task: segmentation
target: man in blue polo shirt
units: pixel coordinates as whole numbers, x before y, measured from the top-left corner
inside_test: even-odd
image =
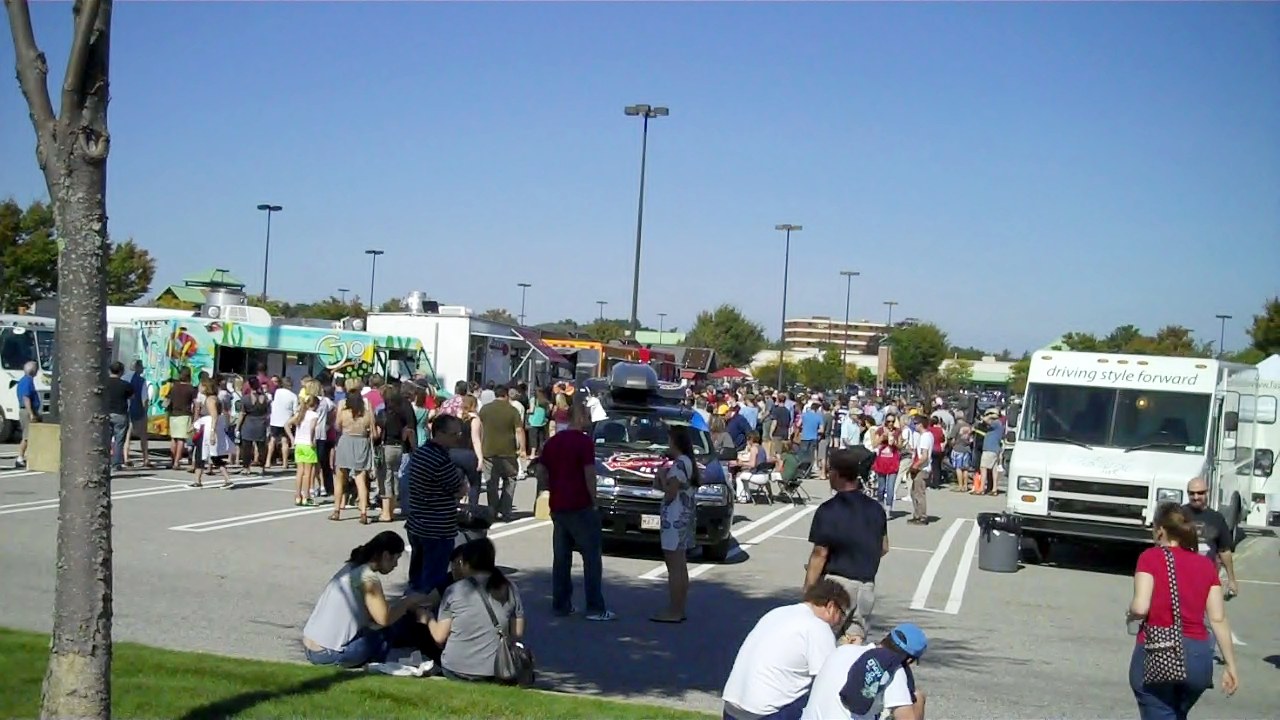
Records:
[[[812,402],[801,416],[801,458],[811,463],[816,462],[817,448],[823,423],[823,416],[818,402]]]
[[[39,370],[38,365],[35,361],[25,362],[23,375],[16,385],[16,393],[19,410],[19,417],[22,438],[19,445],[16,467],[21,468],[26,467],[26,453],[30,432],[30,425],[41,421],[41,402],[40,395],[35,386],[34,379]]]

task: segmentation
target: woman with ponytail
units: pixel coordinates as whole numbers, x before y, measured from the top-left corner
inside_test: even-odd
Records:
[[[443,646],[440,664],[443,675],[453,679],[475,681],[494,681],[495,662],[501,639],[490,616],[490,610],[511,639],[518,641],[523,637],[525,628],[524,608],[518,589],[496,565],[496,551],[493,542],[487,538],[480,538],[456,547],[451,557],[451,573],[456,581],[445,591],[436,616],[427,622],[432,639]]]
[[[1225,663],[1222,679],[1222,691],[1229,696],[1239,688],[1231,631],[1226,616],[1223,592],[1216,567],[1211,560],[1198,554],[1197,533],[1184,508],[1170,503],[1158,507],[1152,524],[1155,546],[1144,551],[1139,557],[1134,578],[1134,592],[1128,611],[1131,631],[1137,630],[1137,640],[1131,659],[1129,678],[1142,720],[1184,720],[1205,690],[1213,686],[1213,639],[1215,635]],[[1156,663],[1149,662],[1148,633],[1168,634],[1169,627],[1180,629],[1184,672],[1182,680],[1168,681],[1165,669],[1167,650],[1156,649]],[[1206,626],[1206,618],[1213,631],[1212,637]]]
[[[415,618],[411,613],[428,601],[425,594],[411,593],[392,603],[385,597],[380,577],[395,570],[405,549],[405,541],[394,531],[384,531],[366,543],[353,549],[347,561],[327,583],[304,628],[302,641],[307,659],[315,665],[337,665],[349,668],[359,667],[367,663],[384,661],[396,638],[403,640],[393,646],[419,645],[415,642],[402,642],[406,637],[411,637]]]

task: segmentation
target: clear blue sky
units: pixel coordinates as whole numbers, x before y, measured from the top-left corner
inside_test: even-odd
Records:
[[[844,315],[843,268],[865,273],[854,284],[853,316],[883,320],[887,298],[901,301],[894,314],[936,321],[957,343],[1022,350],[1073,328],[1103,332],[1119,323],[1186,325],[1216,341],[1218,312],[1235,314],[1227,347],[1244,343],[1244,323],[1280,285],[1280,5],[1152,4],[372,4],[119,2],[115,11],[109,205],[112,236],[133,237],[159,257],[157,288],[200,268],[227,266],[257,292],[262,279],[263,201],[285,206],[273,225],[270,294],[294,300],[318,299],[343,286],[368,295],[370,246],[387,250],[378,267],[377,300],[419,289],[445,302],[519,310],[518,281],[530,281],[529,322],[595,317],[597,299],[609,300],[609,316],[629,312],[640,128],[621,108],[636,101],[668,105],[672,113],[651,126],[641,319],[688,328],[699,309],[731,301],[776,335],[780,321],[782,239],[775,223],[803,224],[793,242],[788,315]],[[0,100],[0,193],[24,201],[44,197],[25,106],[9,71]],[[69,4],[40,2],[33,9],[38,37],[60,79],[70,28]],[[0,40],[0,57],[13,58],[7,31]]]

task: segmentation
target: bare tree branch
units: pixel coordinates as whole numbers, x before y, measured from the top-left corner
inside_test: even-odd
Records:
[[[14,47],[18,82],[26,100],[37,141],[37,160],[44,171],[50,158],[50,150],[55,142],[56,128],[56,118],[53,111],[47,83],[48,66],[44,54],[39,50],[34,35],[27,0],[4,0],[11,30]]]
[[[62,88],[61,113],[64,120],[70,120],[81,111],[86,85],[86,70],[93,50],[91,46],[97,33],[100,0],[75,0],[73,11],[75,21],[73,39]]]

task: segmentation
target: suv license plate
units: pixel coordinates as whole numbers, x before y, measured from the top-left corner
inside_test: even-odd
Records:
[[[642,530],[660,530],[661,524],[659,515],[642,515],[640,526]]]

